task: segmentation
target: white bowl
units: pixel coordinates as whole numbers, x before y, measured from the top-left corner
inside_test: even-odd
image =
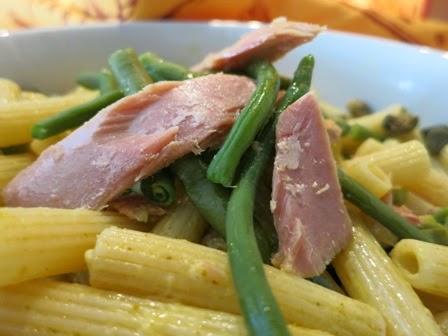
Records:
[[[60,92],[73,87],[76,75],[82,70],[95,70],[104,66],[110,53],[118,48],[133,47],[140,52],[151,50],[173,61],[188,65],[196,63],[207,53],[229,45],[238,39],[241,34],[260,25],[253,22],[246,24],[231,22],[213,21],[209,23],[158,22],[96,25],[37,30],[14,33],[0,31],[0,77],[12,78],[28,88],[34,88],[47,92]],[[421,116],[424,125],[447,121],[448,105],[447,79],[448,71],[448,54],[434,49],[394,42],[382,39],[331,31],[326,31],[313,41],[288,54],[278,65],[282,74],[291,74],[302,56],[308,53],[314,54],[317,60],[313,85],[323,99],[341,107],[353,97],[364,99],[377,109],[392,103],[402,103]]]

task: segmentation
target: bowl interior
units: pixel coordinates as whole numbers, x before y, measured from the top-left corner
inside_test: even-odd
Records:
[[[188,65],[196,63],[207,53],[229,45],[238,39],[241,34],[258,25],[215,22],[207,23],[171,23],[149,22],[62,28],[57,30],[39,30],[12,34],[0,33],[0,77],[12,78],[25,87],[46,92],[62,92],[73,87],[77,73],[83,70],[96,70],[106,65],[108,55],[117,48],[132,47],[139,52],[150,50],[173,61]],[[322,34],[312,42],[305,45],[290,53],[277,64],[281,73],[291,75],[302,55],[312,53],[317,58],[313,86],[321,98],[342,108],[350,98],[364,99],[377,109],[392,103],[401,103],[420,115],[424,125],[447,121],[448,99],[446,92],[446,75],[448,71],[448,54],[431,49],[351,34],[329,31]]]

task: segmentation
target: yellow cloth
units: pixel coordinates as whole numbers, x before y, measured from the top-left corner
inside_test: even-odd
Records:
[[[163,18],[189,20],[227,19],[268,21],[278,16],[285,16],[291,19],[321,24],[333,29],[355,32],[390,38],[406,42],[417,43],[448,50],[448,22],[406,20],[381,14],[370,10],[356,8],[336,0],[153,0],[0,0],[0,28],[11,30],[44,26],[58,26],[66,24],[75,24],[102,21],[117,21],[159,19]]]

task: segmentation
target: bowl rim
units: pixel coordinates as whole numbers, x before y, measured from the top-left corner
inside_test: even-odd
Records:
[[[0,42],[2,39],[30,37],[37,35],[58,34],[69,32],[97,30],[123,29],[137,27],[188,26],[201,28],[210,27],[222,29],[256,29],[268,23],[254,20],[249,21],[227,20],[220,20],[216,19],[207,21],[185,20],[150,20],[146,21],[142,20],[134,21],[112,22],[94,22],[83,24],[71,24],[62,26],[36,27],[28,29],[13,31],[5,29],[0,29]],[[331,29],[326,29],[321,35],[338,37],[364,41],[371,41],[391,47],[407,49],[409,51],[415,51],[428,54],[440,55],[443,58],[448,59],[448,51],[423,45],[404,42],[377,36]]]

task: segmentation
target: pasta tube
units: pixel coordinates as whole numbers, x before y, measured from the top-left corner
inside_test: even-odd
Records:
[[[102,212],[80,209],[18,208],[0,208],[0,286],[8,285],[42,277],[83,270],[85,266],[83,255],[85,251],[94,246],[97,234],[106,228],[112,225],[135,228],[139,227],[132,220],[114,213]]]
[[[384,148],[383,144],[377,140],[373,138],[368,138],[360,145],[356,151],[355,156],[355,157],[359,157],[374,153]]]
[[[440,328],[444,334],[444,335],[448,336],[448,311],[446,311],[435,315],[435,318],[440,327]]]
[[[333,264],[339,277],[350,296],[376,308],[382,313],[387,325],[387,335],[394,336],[412,336],[416,335],[437,336],[442,335],[440,329],[428,309],[424,307],[420,300],[409,284],[403,277],[369,231],[354,217],[353,239],[349,246],[333,260]]]
[[[69,132],[64,132],[59,134],[49,137],[45,139],[33,139],[30,144],[30,148],[33,153],[37,156],[38,156],[46,149],[52,145],[55,144],[61,140],[69,134]]]
[[[238,316],[226,313],[196,308],[174,303],[165,303],[134,297],[77,284],[73,284],[49,280],[38,280],[0,289],[0,332],[1,336],[58,335],[73,335],[84,336],[115,335],[132,336],[161,335],[168,336],[189,335],[206,336],[211,335],[222,336],[247,335],[242,319]],[[326,332],[295,327],[290,327],[291,334],[305,336],[331,336]]]
[[[393,186],[390,177],[381,169],[378,166],[369,164],[369,162],[364,160],[356,160],[345,164],[345,170],[348,175],[354,179],[373,194],[379,198],[381,198],[391,191]]]
[[[87,252],[86,256],[90,277],[90,283],[95,287],[118,290],[127,293],[163,298],[205,308],[233,313],[239,313],[238,301],[233,288],[226,253],[182,240],[174,239],[128,230],[111,228],[105,230],[99,235],[95,248]],[[384,335],[385,327],[382,317],[372,307],[293,275],[266,265],[266,275],[286,320],[295,325],[324,330],[338,336],[361,335]]]
[[[446,173],[447,172],[448,174],[448,145],[445,145],[442,149],[439,155],[439,159]]]
[[[407,187],[415,184],[416,180],[415,175],[417,171],[421,177],[430,172],[431,164],[429,155],[426,149],[422,143],[416,140],[412,140],[407,142],[390,146],[385,146],[382,150],[357,158],[345,162],[344,165],[347,171],[350,171],[352,165],[356,165],[360,162],[364,162],[370,167],[375,166],[381,169],[386,175],[390,175],[394,184],[402,185]]]
[[[63,96],[48,97],[43,99],[27,101],[27,100],[16,101],[0,105],[0,147],[4,147],[31,142],[31,128],[37,121],[41,120],[65,109],[85,102],[94,98],[97,92],[82,89],[78,89],[71,93]]]
[[[391,105],[378,112],[366,115],[361,117],[349,119],[348,121],[349,125],[353,125],[357,124],[366,128],[370,131],[376,134],[384,134],[385,131],[383,127],[383,121],[385,117],[391,115],[396,116],[402,113],[404,109],[404,107],[400,105]]]
[[[409,189],[429,202],[437,206],[446,207],[448,206],[448,176],[443,172],[432,169],[428,174],[424,175],[420,175],[420,171],[418,178],[414,178],[414,182],[407,186]]]
[[[402,272],[405,277],[413,287],[425,292],[448,298],[448,247],[444,246],[415,240],[406,239],[400,241],[394,248],[391,253],[391,258]]]
[[[164,236],[181,239],[185,239],[194,242],[198,242],[203,237],[207,224],[195,206],[188,199],[180,204],[177,205],[173,211],[162,218],[155,226],[152,231],[153,233]]]
[[[4,187],[23,169],[32,163],[34,159],[32,155],[28,154],[15,154],[13,155],[0,155],[0,204],[1,202],[1,192]]]
[[[416,291],[416,292],[422,301],[425,306],[434,314],[436,314],[444,311],[448,311],[448,299],[443,297],[437,296],[417,290]]]
[[[21,94],[21,90],[17,83],[13,81],[4,78],[0,78],[0,104],[2,103],[6,103],[19,99],[19,98]]]

